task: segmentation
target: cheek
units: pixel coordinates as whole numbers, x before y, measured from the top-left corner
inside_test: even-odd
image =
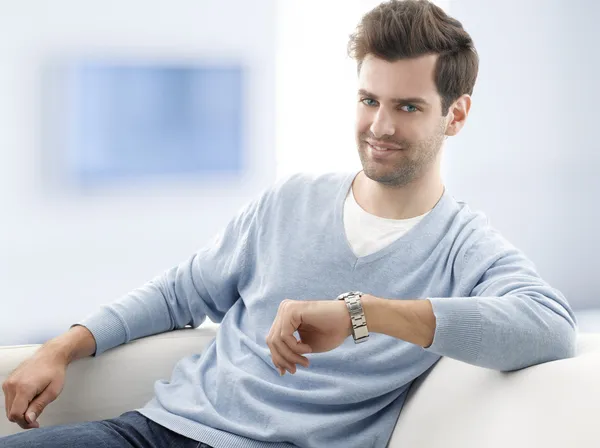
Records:
[[[434,128],[425,120],[420,117],[410,117],[410,119],[405,120],[402,124],[398,129],[399,134],[404,138],[413,142],[422,141],[420,140],[426,139],[434,133]]]
[[[356,113],[355,125],[357,132],[362,133],[367,132],[371,126],[372,120],[370,115],[367,110],[366,112],[363,107],[358,106]]]

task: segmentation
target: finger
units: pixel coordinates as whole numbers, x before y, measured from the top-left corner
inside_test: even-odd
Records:
[[[281,340],[287,350],[284,355],[289,361],[292,361],[296,364],[301,364],[308,368],[309,360],[305,356],[301,356],[301,353],[305,353],[307,352],[298,348],[300,346],[306,346],[300,342],[293,336],[288,335],[285,337],[282,336]],[[308,353],[312,350],[308,347]],[[286,356],[288,353],[291,357]]]
[[[35,422],[47,406],[55,400],[60,392],[58,389],[57,391],[54,383],[50,383],[43,392],[33,399],[25,413],[25,417],[27,417],[31,423]]]
[[[299,355],[313,352],[310,346],[296,339],[294,333],[300,325],[301,323],[300,319],[293,314],[291,314],[287,320],[283,320],[282,326],[282,330],[279,335],[291,351]],[[307,361],[309,359],[303,358]]]
[[[281,331],[278,338],[274,340],[281,354],[288,362],[293,364],[293,374],[296,370],[296,364],[300,364],[307,368],[310,361],[305,357],[300,355],[300,353],[306,353],[311,351],[311,348],[307,345],[299,341],[295,338],[294,333],[301,323],[301,320],[299,316],[292,307],[288,307],[286,315],[282,317]]]
[[[35,422],[37,423],[31,424],[27,423],[23,424],[19,424],[19,426],[23,429],[27,430],[28,429],[38,429],[39,427],[39,423]]]
[[[307,354],[312,353],[312,347],[309,345],[299,340],[295,340],[295,346],[291,347],[290,348],[296,353],[301,355],[303,354]]]
[[[48,405],[56,399],[59,393],[54,389],[52,383],[40,394],[30,403],[25,414],[27,421],[32,424],[38,424],[37,419]]]
[[[296,364],[304,365],[302,366],[307,367],[309,362],[307,358],[298,355],[292,352],[288,346],[281,339],[274,341],[274,345],[276,346],[278,354],[283,358],[287,368],[290,373],[296,373]]]
[[[279,343],[277,342],[276,338],[270,339],[269,345],[271,353],[271,357],[274,364],[281,372],[281,367],[284,371],[287,370],[291,373],[293,368],[292,363],[288,362],[282,354],[278,346]]]
[[[283,367],[284,371],[286,370],[292,373],[295,371],[295,367],[292,362],[288,361],[282,352],[280,347],[286,345],[280,341],[281,328],[281,324],[285,317],[283,316],[285,312],[284,307],[280,306],[280,311],[279,309],[278,315],[274,324],[273,324],[271,337],[270,342],[270,346],[274,362],[277,367]]]
[[[9,413],[9,420],[16,422],[20,426],[25,429],[29,426],[28,422],[25,419],[25,412],[30,402],[30,396],[31,394],[26,391],[17,389],[17,391]]]
[[[279,311],[272,325],[268,335],[266,339],[266,343],[270,351],[271,357],[273,364],[278,370],[281,376],[285,373],[285,369],[281,363],[281,358],[278,354],[273,342],[276,329],[279,327]]]
[[[275,365],[279,372],[282,377],[291,367],[276,351],[272,356],[273,364]]]
[[[25,429],[39,429],[40,427],[39,422],[35,421],[36,422],[31,423],[26,427],[22,428]]]
[[[28,424],[26,425],[28,426],[22,426],[24,430],[25,429],[30,429],[39,428],[40,426],[38,421],[34,421],[32,422],[30,418],[27,416],[27,412],[25,415],[25,419]]]
[[[14,397],[14,393],[12,392],[11,388],[5,385],[3,385],[3,390],[5,398],[5,410],[8,421],[12,421],[10,418],[10,411]]]
[[[269,346],[272,364],[279,370],[280,375],[283,375],[287,369],[286,370],[285,363],[285,362],[278,352],[272,341],[270,341],[267,343]]]
[[[286,345],[294,354],[301,355],[305,354],[312,353],[312,348],[307,344],[300,341],[292,334],[287,334],[281,333],[280,338]],[[304,359],[308,361],[308,359],[303,357]]]

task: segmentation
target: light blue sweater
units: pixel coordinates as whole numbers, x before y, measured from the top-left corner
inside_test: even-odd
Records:
[[[386,447],[412,381],[428,369],[443,355],[479,366],[507,371],[574,355],[576,320],[564,297],[540,278],[531,263],[487,224],[485,219],[446,192],[432,211],[417,226],[391,245],[369,256],[356,258],[344,237],[343,204],[356,173],[313,176],[297,175],[275,186],[243,210],[214,241],[185,262],[81,322],[96,338],[98,353],[137,338],[188,326],[200,326],[206,317],[221,324],[216,339],[202,353],[180,360],[169,379],[156,382],[155,396],[140,412],[158,423],[188,437],[219,448],[307,447],[318,448]],[[368,342],[356,346],[350,337],[340,347],[326,353],[309,354],[310,367],[282,377],[272,363],[265,339],[283,298],[302,300],[332,300],[340,293],[357,289],[385,299],[431,299],[437,323],[433,345],[426,349],[383,334],[372,334]]]

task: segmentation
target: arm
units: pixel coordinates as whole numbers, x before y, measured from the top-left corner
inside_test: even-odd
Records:
[[[208,314],[213,320],[220,320],[237,299],[237,282],[244,266],[244,250],[240,242],[247,243],[249,228],[237,218],[226,229],[209,247],[201,251],[189,260],[120,300],[103,308],[80,323],[73,326],[65,333],[47,342],[32,357],[21,364],[2,385],[5,398],[5,409],[8,420],[17,423],[24,429],[40,427],[37,419],[47,405],[56,399],[62,391],[68,364],[76,359],[99,354],[108,349],[140,337],[184,327],[188,324],[199,326]]]
[[[362,300],[368,328],[371,332],[385,334],[418,345],[431,352],[482,367],[503,371],[511,371],[546,362],[575,356],[576,324],[574,315],[564,297],[540,278],[529,260],[521,253],[492,234],[492,238],[483,239],[465,252],[456,272],[460,282],[459,291],[471,291],[470,295],[463,297],[449,297],[412,300],[379,298],[365,293]],[[344,302],[331,300],[299,301],[283,300],[267,339],[274,363],[283,374],[285,370],[295,374],[297,363],[308,367],[309,361],[304,354],[323,352],[335,349],[351,334],[351,321]],[[300,341],[293,335],[296,330],[300,334]]]
[[[574,315],[564,297],[539,277],[530,261],[514,248],[506,248],[501,251],[488,251],[485,246],[473,247],[463,269],[463,281],[475,284],[470,297],[432,298],[425,300],[387,300],[369,296],[364,297],[365,314],[369,328],[372,332],[383,333],[420,345],[430,351],[475,365],[503,371],[515,370],[541,363],[574,356],[576,335],[576,323]]]
[[[74,360],[91,355],[95,350],[95,338],[85,327],[77,326],[72,328],[67,332],[47,342],[30,358],[19,365],[7,378],[2,384],[2,390],[4,394],[5,409],[8,420],[16,423],[24,429],[39,428],[37,419],[47,405],[56,399],[63,389],[67,365]]]
[[[62,391],[68,364],[76,359],[99,354],[106,350],[134,339],[191,325],[199,326],[207,316],[216,321],[220,321],[228,310],[239,298],[238,283],[246,271],[246,256],[249,246],[253,244],[252,236],[259,202],[255,202],[241,212],[212,243],[185,262],[112,304],[106,306],[88,318],[73,326],[65,333],[47,342],[32,357],[21,364],[2,385],[5,398],[5,409],[9,421],[16,422],[24,429],[40,427],[37,419],[47,405],[56,399]]]
[[[252,203],[241,211],[211,243],[184,262],[113,303],[103,306],[99,311],[76,324],[86,327],[92,334],[96,343],[95,356],[111,348],[135,339],[188,326],[199,327],[208,316],[212,321],[219,322],[239,298],[238,284],[246,275],[247,255],[250,247],[253,243],[259,206],[265,198],[266,193],[261,199]]]
[[[436,320],[430,300],[388,300],[365,294],[361,300],[367,323],[370,332],[385,334],[424,347],[429,347],[433,342],[436,326]]]

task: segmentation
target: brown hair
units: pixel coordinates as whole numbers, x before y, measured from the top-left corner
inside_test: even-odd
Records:
[[[442,114],[446,115],[452,103],[463,94],[472,95],[478,71],[479,59],[471,37],[464,29],[459,21],[447,15],[441,8],[426,0],[390,0],[376,7],[365,15],[350,38],[347,51],[351,57],[357,61],[359,72],[363,60],[369,54],[391,62],[402,59],[413,58],[430,54],[438,54],[436,65],[434,79],[438,92],[442,99]]]

